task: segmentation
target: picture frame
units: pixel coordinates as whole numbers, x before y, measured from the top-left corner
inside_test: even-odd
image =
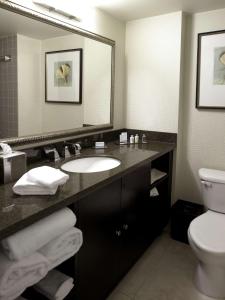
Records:
[[[45,53],[45,102],[54,103],[82,104],[82,74],[83,52],[82,47],[77,49],[72,49],[56,51],[48,52]]]
[[[225,30],[221,30],[220,31],[216,31],[201,33],[198,34],[197,62],[197,70],[196,93],[196,108],[203,109],[225,109]]]

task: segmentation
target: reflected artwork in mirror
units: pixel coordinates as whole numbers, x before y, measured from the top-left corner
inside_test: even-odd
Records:
[[[79,49],[72,49],[56,51],[48,52],[45,53],[45,101],[48,102],[78,104],[82,104],[82,58],[83,48]]]
[[[112,128],[113,87],[114,73],[114,41],[77,28],[48,17],[42,17],[30,10],[23,11],[19,5],[6,5],[4,1],[0,0],[0,58],[0,115],[0,140],[8,141],[16,144],[61,138],[98,130]],[[10,59],[2,59],[7,56]]]

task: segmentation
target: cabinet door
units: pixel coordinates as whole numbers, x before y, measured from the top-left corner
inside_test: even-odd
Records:
[[[79,201],[79,227],[83,233],[84,242],[76,258],[76,267],[77,267],[75,280],[77,289],[76,292],[76,299],[83,300],[97,300],[106,299],[107,295],[114,287],[116,283],[116,256],[118,245],[118,239],[116,232],[118,229],[120,208],[121,186],[121,179],[94,192],[90,195]]]
[[[122,240],[120,256],[121,263],[120,264],[121,269],[121,273],[125,273],[133,264],[136,261],[152,240],[152,229],[149,225],[149,217],[148,212],[146,212],[147,203],[149,202],[150,169],[150,168],[150,163],[140,167],[122,178],[122,199],[121,204],[122,210],[121,225],[122,233],[121,238]]]

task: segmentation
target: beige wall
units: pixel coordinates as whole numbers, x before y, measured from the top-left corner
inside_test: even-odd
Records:
[[[90,10],[82,19],[82,22],[71,21],[60,16],[43,9],[38,6],[33,4],[31,0],[15,0],[11,2],[17,3],[40,12],[51,15],[60,19],[60,18],[64,21],[69,22],[79,27],[101,35],[109,38],[115,40],[116,44],[116,49],[115,58],[116,62],[115,71],[115,82],[114,115],[114,128],[123,128],[125,125],[124,117],[125,105],[124,96],[125,61],[124,55],[125,47],[125,23],[119,21],[107,14],[102,12],[101,10],[95,9]],[[65,6],[68,1],[64,0],[63,3]]]
[[[111,87],[111,46],[104,44],[98,42],[90,39],[84,39],[84,59],[83,70],[84,74],[83,79],[83,88],[84,110],[84,124],[94,125],[105,124],[110,123],[110,103],[111,93],[110,95]]]
[[[181,44],[182,12],[178,12],[169,14],[132,21],[127,23],[126,32],[126,51],[127,73],[127,97],[126,126],[129,128],[136,128],[146,130],[172,132],[178,132],[178,116],[180,85],[180,72]]]
[[[18,136],[24,136],[34,134],[38,134],[42,133],[42,107],[41,88],[41,84],[40,80],[41,76],[41,41],[34,39],[21,35],[17,35],[17,51],[18,93]]]
[[[195,14],[192,16],[187,16],[186,21],[185,50],[184,75],[184,96],[182,102],[182,107],[180,127],[181,131],[179,137],[177,166],[175,192],[176,198],[180,198],[201,203],[200,187],[198,175],[198,169],[202,167],[211,168],[225,169],[225,138],[224,134],[225,120],[224,110],[219,111],[211,110],[199,110],[195,108],[196,73],[197,53],[197,33],[225,29],[225,9],[208,12]]]

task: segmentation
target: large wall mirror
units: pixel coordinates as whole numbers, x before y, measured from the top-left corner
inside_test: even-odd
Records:
[[[0,140],[18,143],[23,142],[37,141],[50,138],[64,137],[103,129],[112,128],[112,116],[114,64],[114,41],[76,28],[71,25],[65,25],[60,22],[39,14],[22,9],[19,5],[9,5],[0,0]]]

